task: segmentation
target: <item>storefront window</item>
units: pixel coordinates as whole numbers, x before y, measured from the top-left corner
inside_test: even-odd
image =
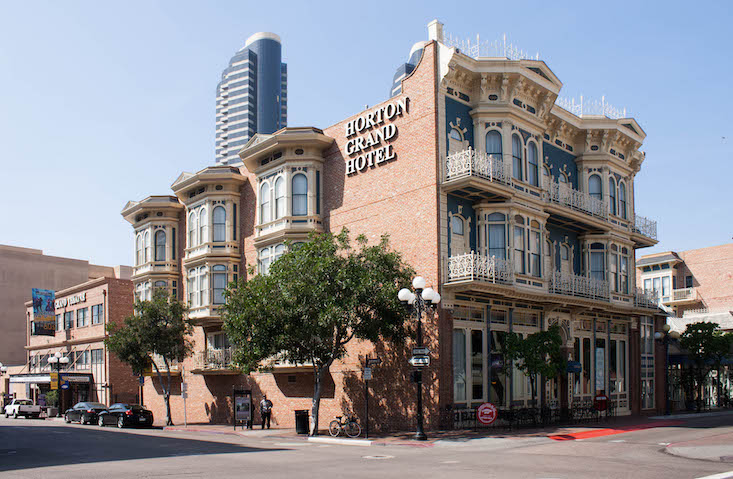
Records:
[[[503,370],[506,339],[506,332],[502,331],[492,331],[491,356],[491,395],[490,402],[497,406],[506,405],[506,374]],[[494,322],[495,315],[497,315],[497,320],[505,322],[505,312],[501,311],[497,312],[492,311],[492,322]]]
[[[481,330],[471,329],[471,369],[472,391],[472,400],[483,400],[483,366],[484,350],[483,331]]]

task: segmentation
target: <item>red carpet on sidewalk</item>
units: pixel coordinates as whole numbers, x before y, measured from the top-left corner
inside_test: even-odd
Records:
[[[568,434],[561,434],[549,435],[548,437],[557,441],[564,441],[582,439],[586,439],[624,433],[660,427],[672,426],[681,424],[683,421],[664,420],[648,423],[617,427],[619,428],[608,428],[584,431]]]

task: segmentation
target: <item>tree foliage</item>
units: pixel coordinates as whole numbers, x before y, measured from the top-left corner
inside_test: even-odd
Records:
[[[233,346],[235,363],[244,371],[262,370],[275,360],[312,365],[314,376],[314,392],[310,434],[317,434],[321,383],[332,363],[346,355],[346,345],[354,338],[375,342],[384,339],[399,342],[405,337],[408,314],[396,298],[398,290],[409,283],[413,270],[403,262],[400,254],[390,249],[387,236],[383,236],[378,244],[369,245],[363,236],[356,238],[356,248],[352,247],[347,230],[343,229],[339,234],[311,234],[307,242],[296,245],[288,244],[289,251],[271,265],[268,275],[258,275],[227,290],[223,315],[224,327]]]
[[[515,368],[523,372],[530,380],[533,405],[535,403],[537,382],[537,378],[541,376],[545,380],[555,377],[566,369],[566,362],[562,354],[562,339],[558,325],[553,325],[546,330],[533,333],[524,338],[520,334],[512,333],[507,334],[506,351],[506,358],[509,362],[513,361]]]
[[[693,364],[693,376],[697,392],[696,404],[698,411],[702,409],[705,383],[710,372],[714,369],[720,370],[723,361],[731,356],[731,347],[733,343],[733,335],[729,333],[724,333],[719,329],[719,324],[711,322],[698,322],[688,324],[680,339],[680,345],[685,351],[688,358]]]
[[[122,324],[112,323],[108,325],[109,336],[104,340],[111,352],[130,365],[134,373],[140,375],[147,369],[153,367],[162,387],[166,406],[166,425],[172,425],[170,405],[171,376],[170,371],[172,363],[176,361],[181,362],[192,353],[192,344],[189,338],[191,327],[185,320],[186,307],[174,298],[169,297],[165,290],[155,289],[152,301],[136,301],[134,314],[125,318]],[[166,382],[162,381],[162,373],[157,362],[153,361],[154,353],[161,357],[165,366]]]

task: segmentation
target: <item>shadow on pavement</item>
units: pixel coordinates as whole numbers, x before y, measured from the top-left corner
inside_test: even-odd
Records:
[[[1,425],[0,430],[0,471],[5,471],[63,465],[184,456],[236,453],[276,451],[284,449],[247,447],[242,445],[192,439],[173,438],[101,429],[92,426],[88,429],[75,427],[57,426],[45,426]]]

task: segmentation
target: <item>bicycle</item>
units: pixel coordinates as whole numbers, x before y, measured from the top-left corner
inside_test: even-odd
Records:
[[[355,416],[347,414],[346,419],[342,421],[343,416],[336,416],[336,419],[330,422],[329,427],[329,432],[332,437],[338,437],[342,430],[347,436],[352,438],[360,436],[361,432],[361,428]]]

